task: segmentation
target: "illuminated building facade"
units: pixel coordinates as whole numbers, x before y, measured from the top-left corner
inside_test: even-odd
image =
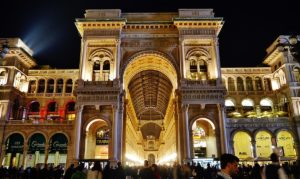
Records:
[[[89,160],[108,159],[112,161],[122,161],[128,164],[141,164],[144,159],[157,163],[183,162],[200,159],[210,159],[219,157],[221,153],[229,152],[235,154],[243,160],[263,160],[273,151],[280,152],[285,159],[297,159],[300,101],[300,87],[299,64],[291,55],[286,42],[289,36],[281,36],[267,49],[268,55],[263,61],[268,67],[221,68],[219,54],[218,36],[223,24],[222,18],[215,17],[212,9],[180,9],[176,12],[168,13],[122,13],[118,9],[108,10],[87,10],[84,18],[76,19],[75,24],[81,36],[81,48],[79,69],[70,69],[32,68],[37,65],[32,56],[32,51],[19,39],[0,39],[8,43],[9,51],[1,61],[0,72],[0,125],[1,161],[3,165],[28,166],[47,163],[56,165],[67,164],[80,160]]]

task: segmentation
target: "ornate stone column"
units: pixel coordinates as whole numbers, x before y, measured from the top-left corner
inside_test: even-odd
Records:
[[[79,105],[78,107],[77,105],[77,112],[75,124],[74,137],[75,141],[74,139],[74,159],[78,160],[79,159],[80,149],[80,145],[81,131],[82,115],[83,107],[84,107],[83,105]]]
[[[179,40],[179,54],[181,58],[180,59],[180,70],[181,76],[180,74],[180,79],[185,78],[186,78],[186,73],[184,73],[185,71],[185,60],[184,45],[184,41],[183,37],[180,37]]]
[[[189,161],[191,158],[191,149],[190,142],[189,125],[189,118],[188,111],[189,105],[187,104],[183,105],[182,104],[183,112],[183,116],[184,114],[183,119],[184,133],[185,152],[184,159],[185,161]]]
[[[121,54],[121,49],[120,44],[121,46],[121,41],[122,40],[118,39],[116,41],[116,47],[117,51],[116,55],[115,70],[116,75],[115,78],[118,79],[119,79],[119,74],[120,70],[119,67],[120,69]]]
[[[220,131],[221,147],[221,153],[227,153],[228,151],[228,143],[227,138],[230,136],[227,136],[226,123],[226,118],[223,116],[225,116],[224,111],[224,106],[221,104],[217,104],[218,109],[219,125]]]
[[[22,162],[21,160],[23,168],[27,167],[25,165],[25,163],[26,157],[28,149],[28,146],[26,141],[23,146],[23,153]]]
[[[121,162],[122,158],[123,145],[122,145],[125,140],[124,141],[122,136],[123,134],[123,116],[124,106],[122,102],[120,102],[119,107],[118,114],[119,112],[118,117],[120,118],[117,118],[118,125],[117,128],[118,132],[117,139],[117,147],[118,145],[117,152],[117,158],[119,162],[120,160]],[[120,96],[121,100],[123,97],[123,96],[121,93]],[[123,101],[122,99],[121,101]]]
[[[174,105],[175,111],[175,115],[174,119],[175,121],[176,137],[176,144],[177,158],[179,163],[181,164],[181,161],[184,159],[182,158],[183,148],[182,150],[183,145],[181,145],[182,141],[183,141],[182,138],[182,130],[180,130],[182,126],[180,125],[180,121],[181,121],[179,116],[181,116],[181,109],[178,109],[179,105],[178,106],[178,102],[179,101],[175,100]]]
[[[217,76],[218,82],[217,80],[217,85],[220,84],[222,84],[222,79],[221,70],[220,59],[219,44],[218,37],[214,38],[214,39],[216,54],[216,60],[217,70],[218,68],[217,72],[218,78]]]
[[[45,159],[44,164],[47,165],[49,153],[49,147],[50,149],[49,140],[48,142],[45,146]]]
[[[117,143],[119,143],[118,139],[119,139],[118,135],[120,134],[120,131],[118,131],[119,127],[119,106],[120,105],[116,104],[112,106],[113,112],[113,116],[114,116],[113,120],[112,131],[112,150],[113,148],[112,158],[110,158],[111,164],[113,166],[117,164],[115,163],[119,160],[118,156],[119,150],[119,146],[121,146]]]

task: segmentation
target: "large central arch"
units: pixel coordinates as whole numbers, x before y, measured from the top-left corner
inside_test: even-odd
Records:
[[[147,159],[150,154],[155,155],[158,160],[161,160],[174,153],[176,153],[176,140],[175,121],[173,115],[167,115],[169,111],[175,111],[172,102],[175,96],[175,91],[178,87],[179,75],[180,74],[174,59],[166,54],[156,51],[143,51],[135,54],[124,63],[121,73],[123,88],[126,92],[126,98],[129,102],[127,111],[128,119],[126,123],[125,145],[126,161],[136,163],[141,159]],[[161,143],[158,141],[165,140],[166,136],[160,136],[160,131],[164,131],[164,130],[168,132],[168,137],[173,139],[170,144],[159,147]],[[142,140],[145,145],[138,144]]]
[[[177,89],[178,85],[178,75],[176,74],[179,74],[177,66],[172,58],[165,54],[157,51],[143,51],[133,55],[123,67],[122,73],[123,77],[123,86],[125,90],[127,90],[128,84],[133,77],[137,74],[142,71],[149,70],[154,70],[158,71],[162,73],[168,77],[172,83],[173,89]]]

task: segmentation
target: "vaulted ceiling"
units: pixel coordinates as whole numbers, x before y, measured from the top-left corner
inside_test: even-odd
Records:
[[[152,70],[147,70],[139,73],[134,76],[131,80],[128,86],[129,91],[132,101],[135,110],[136,116],[139,120],[163,120],[167,109],[173,87],[171,82],[166,75],[158,71]],[[143,127],[142,133],[143,133],[144,138],[148,130],[154,130],[155,126],[157,129],[157,125],[147,125],[147,127]]]

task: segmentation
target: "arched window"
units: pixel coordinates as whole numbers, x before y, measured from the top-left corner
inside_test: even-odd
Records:
[[[205,61],[203,60],[199,60],[199,65],[200,75],[200,79],[203,80],[207,80],[208,79],[207,72],[207,65]]]
[[[66,165],[68,149],[68,140],[66,136],[64,134],[60,133],[56,133],[50,138],[49,143],[49,149],[48,160],[49,164],[50,162],[54,164],[54,166],[62,165]]]
[[[295,144],[294,139],[290,132],[286,131],[280,131],[277,135],[276,140],[277,138],[277,147],[281,147],[283,150],[283,156],[288,157],[296,157]]]
[[[56,93],[62,93],[63,89],[63,79],[59,79],[57,80],[56,89]]]
[[[38,82],[38,89],[37,93],[44,93],[45,91],[45,80],[44,79],[40,79]]]
[[[100,72],[101,68],[100,61],[98,60],[96,60],[93,65],[93,81],[100,81]]]
[[[251,157],[253,157],[253,152],[252,147],[251,138],[249,134],[245,132],[240,131],[236,133],[233,138],[234,144],[234,152],[236,156],[240,159],[245,159]]]
[[[206,73],[207,71],[207,65],[205,61],[204,60],[200,60],[199,66],[200,72],[202,72]]]
[[[109,60],[105,60],[107,61],[104,61],[103,68],[103,70],[108,70],[109,72],[110,68],[110,64]]]
[[[18,98],[15,98],[13,102],[11,117],[15,120],[21,119],[22,115],[21,114],[22,110],[20,108],[20,102]]]
[[[98,60],[94,62],[93,66],[93,70],[97,70],[96,71],[100,70],[100,61]]]
[[[242,104],[244,113],[247,115],[252,115],[252,113],[250,114],[248,113],[253,112],[254,112],[254,103],[252,99],[247,98],[243,100],[242,99]]]
[[[197,64],[195,60],[194,60],[190,62],[190,72],[193,73],[197,72]]]
[[[272,148],[271,135],[266,131],[259,131],[256,135],[255,139],[256,143],[256,149],[257,157],[264,157],[269,159],[269,157],[272,152]]]
[[[240,91],[244,91],[244,83],[242,78],[241,77],[237,77],[237,90]]]
[[[39,102],[35,101],[31,103],[29,107],[29,113],[33,113],[41,111],[40,110],[40,106]]]
[[[13,166],[14,167],[20,167],[22,164],[22,156],[24,148],[24,138],[21,134],[17,133],[12,133],[7,139],[5,143],[5,152],[7,152],[3,155],[8,156],[4,158],[4,162],[3,163],[5,167]]]
[[[252,78],[250,77],[246,77],[246,83],[247,91],[253,91],[253,87]]]
[[[67,103],[66,107],[65,116],[66,120],[75,120],[75,102],[72,101],[72,102]]]
[[[231,77],[229,77],[228,80],[228,91],[235,91],[235,86],[234,79]]]
[[[4,77],[6,75],[6,71],[1,71],[0,73],[0,77]]]
[[[52,79],[48,79],[47,84],[47,91],[46,89],[47,93],[53,93],[54,91],[54,80]]]
[[[50,112],[57,112],[58,111],[58,107],[57,103],[53,101],[54,102],[50,102],[48,105],[47,111]]]
[[[260,77],[255,77],[255,86],[257,91],[262,91],[263,90],[262,85],[262,81]]]
[[[266,112],[271,112],[272,110],[273,104],[272,100],[268,98],[265,98],[261,100],[260,103],[261,112],[268,111]]]
[[[73,83],[72,79],[68,79],[66,83],[65,93],[72,93],[72,89]]]
[[[232,117],[230,113],[234,112],[236,108],[235,107],[235,103],[233,99],[226,99],[225,102],[225,109],[227,116],[228,117]]]
[[[28,88],[28,93],[35,93],[36,87],[36,81],[34,80],[30,80]]]
[[[45,156],[46,140],[43,134],[37,133],[36,133],[32,135],[28,141],[28,147],[27,154],[26,158],[27,158],[26,164],[28,164],[24,167],[34,167],[38,164],[44,164],[45,160]]]
[[[0,85],[5,85],[7,83],[7,79],[6,70],[2,68],[2,70],[0,67]]]
[[[271,80],[270,78],[266,78],[264,79],[265,89],[267,91],[272,91],[272,87]]]
[[[103,73],[102,71],[103,79],[101,80],[105,81],[108,81],[109,80],[110,68],[110,64],[109,60],[105,60],[107,61],[104,61],[103,68]]]

